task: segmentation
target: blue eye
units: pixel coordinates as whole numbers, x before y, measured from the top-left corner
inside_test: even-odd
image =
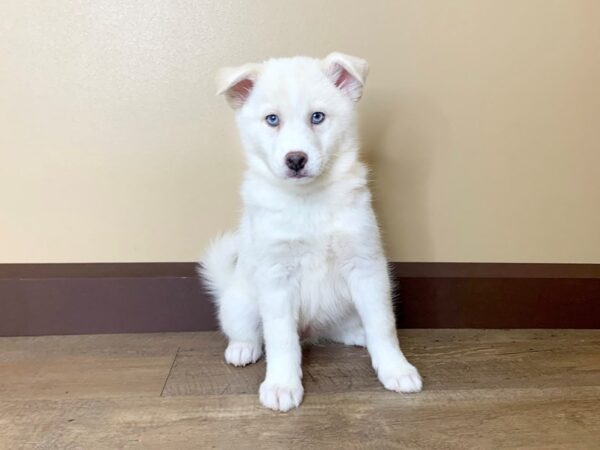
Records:
[[[322,112],[314,112],[311,117],[311,123],[317,125],[323,122],[325,118],[325,114]]]
[[[280,121],[278,116],[274,114],[269,114],[271,115],[267,115],[265,118],[266,121],[269,126],[274,127],[278,126]]]

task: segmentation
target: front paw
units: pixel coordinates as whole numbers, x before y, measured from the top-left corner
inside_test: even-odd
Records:
[[[273,383],[265,380],[261,385],[259,391],[260,402],[266,407],[278,411],[285,412],[291,409],[299,406],[302,401],[304,391],[300,380],[290,383]]]
[[[260,344],[256,343],[241,341],[231,341],[229,344],[225,352],[225,358],[226,362],[235,366],[244,366],[248,364],[256,362],[262,356],[262,348]]]
[[[378,372],[378,377],[380,381],[386,389],[398,392],[409,393],[420,392],[422,389],[422,380],[416,368],[407,362],[393,367],[382,367]]]

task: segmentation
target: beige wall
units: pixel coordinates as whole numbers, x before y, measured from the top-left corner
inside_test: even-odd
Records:
[[[371,74],[360,108],[365,157],[373,169],[376,203],[390,259],[408,261],[600,262],[600,1],[590,0],[325,1],[231,0],[122,2],[118,1],[42,1],[4,0],[0,12],[0,262],[161,261],[192,261],[216,230],[234,227],[241,207],[237,192],[243,164],[232,115],[222,98],[214,97],[213,74],[218,67],[281,55],[323,55],[336,49],[361,56],[371,63]]]

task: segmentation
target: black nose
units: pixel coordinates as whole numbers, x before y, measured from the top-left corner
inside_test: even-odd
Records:
[[[299,151],[293,151],[286,154],[285,161],[288,168],[292,170],[297,171],[301,170],[306,165],[308,157],[305,152]]]

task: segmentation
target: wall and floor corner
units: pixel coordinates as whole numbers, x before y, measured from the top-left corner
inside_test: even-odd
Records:
[[[364,158],[372,169],[375,205],[383,229],[388,255],[400,284],[400,324],[404,326],[533,326],[598,327],[600,240],[600,154],[597,125],[600,114],[600,36],[600,3],[592,0],[481,3],[477,0],[363,3],[331,2],[211,1],[184,5],[155,1],[138,6],[89,2],[6,2],[0,16],[0,268],[0,334],[20,334],[197,329],[214,325],[209,301],[192,302],[205,297],[193,276],[192,262],[213,234],[236,225],[240,204],[237,191],[244,166],[230,109],[214,93],[213,77],[218,67],[284,55],[324,55],[335,49],[368,59],[372,68],[360,109]]]

